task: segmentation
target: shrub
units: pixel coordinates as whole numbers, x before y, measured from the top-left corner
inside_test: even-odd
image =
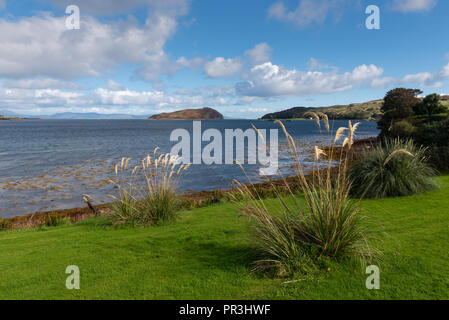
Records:
[[[385,140],[383,144],[377,146],[371,151],[365,154],[362,159],[351,166],[350,172],[350,176],[352,184],[352,194],[359,197],[374,198],[379,198],[405,196],[421,193],[438,187],[432,178],[436,172],[427,164],[426,149],[422,147],[416,147],[412,140],[405,140],[395,139],[393,140]]]
[[[167,154],[157,155],[157,148],[154,152],[153,157],[149,156],[142,160],[141,165],[128,169],[129,158],[123,158],[120,164],[115,166],[116,179],[112,181],[118,190],[118,197],[114,196],[110,196],[115,200],[111,207],[113,211],[111,215],[116,225],[117,224],[129,223],[133,225],[159,225],[174,220],[178,209],[181,203],[176,193],[177,181],[184,171],[188,169],[189,165],[179,165],[179,158]]]
[[[64,223],[64,220],[62,216],[56,214],[50,215],[52,214],[48,214],[45,219],[45,223],[44,224],[49,227],[55,227],[60,225]]]
[[[409,121],[405,120],[400,120],[402,121],[397,122],[393,125],[389,134],[391,137],[410,138],[416,131],[417,130]]]
[[[7,219],[0,218],[0,231],[2,231],[10,229],[11,225],[12,225],[11,220]]]
[[[434,146],[445,146],[449,147],[449,119],[442,121],[436,121],[428,123],[423,123],[419,128],[414,137],[415,142],[426,146],[436,145]]]
[[[430,146],[427,153],[429,158],[429,164],[431,165],[437,170],[441,172],[449,172],[449,146]]]
[[[269,270],[281,276],[296,271],[306,273],[312,271],[317,265],[321,257],[339,258],[350,257],[357,257],[364,262],[374,256],[375,251],[368,246],[366,236],[366,231],[363,226],[357,203],[349,197],[350,187],[347,175],[348,159],[339,158],[343,162],[337,169],[336,177],[331,175],[333,160],[323,160],[324,155],[331,159],[335,158],[333,154],[326,155],[322,149],[315,147],[315,165],[313,166],[312,177],[307,178],[301,165],[295,143],[281,122],[277,121],[283,129],[296,163],[296,184],[301,192],[302,196],[293,191],[285,178],[283,187],[271,183],[271,187],[279,202],[278,211],[271,209],[264,201],[254,186],[248,186],[235,181],[240,197],[247,200],[239,203],[237,196],[234,202],[241,206],[241,210],[247,215],[252,223],[252,240],[259,255],[259,259],[255,263],[255,270]],[[335,145],[342,137],[344,132],[348,130],[348,134],[343,143],[343,149],[347,151],[339,154],[348,154],[352,147],[354,134],[358,125],[353,126],[349,121],[349,128],[339,128],[335,137],[331,137],[327,115],[321,114],[311,114],[320,125],[320,115],[325,121],[326,128],[332,141],[328,149],[332,153],[336,151]],[[326,168],[324,172],[320,170],[322,161],[326,162]],[[289,190],[289,196],[285,197],[284,189]]]
[[[447,108],[440,103],[440,96],[437,94],[433,94],[426,96],[422,101],[414,106],[414,111],[416,115],[424,115],[430,117],[433,115],[447,112]]]
[[[425,122],[419,125],[418,129],[414,136],[414,140],[419,144],[427,146],[427,155],[429,159],[429,163],[436,169],[444,172],[449,170],[449,118],[442,121],[435,121]]]

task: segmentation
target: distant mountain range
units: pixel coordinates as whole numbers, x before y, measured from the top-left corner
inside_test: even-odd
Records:
[[[52,119],[110,119],[146,119],[147,117],[143,115],[143,116],[130,115],[126,114],[111,114],[89,113],[73,113],[71,112],[59,113],[51,115],[26,115],[20,114],[6,110],[0,110],[0,115],[3,115],[4,117],[25,118],[29,118]]]
[[[147,117],[145,116],[139,116],[124,114],[110,114],[88,113],[75,113],[67,112],[65,113],[60,113],[49,116],[41,116],[41,118],[48,119],[103,119],[108,120],[108,119],[112,120],[117,119],[144,119]]]

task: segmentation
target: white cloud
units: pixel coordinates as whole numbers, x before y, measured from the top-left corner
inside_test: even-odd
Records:
[[[391,85],[397,85],[401,86],[406,85],[416,85],[422,87],[427,87],[440,88],[444,86],[443,80],[449,79],[449,64],[447,64],[438,71],[434,73],[428,72],[423,72],[412,74],[408,74],[400,78],[386,77],[380,78],[376,78],[371,81],[371,87],[376,88],[383,88],[387,87]]]
[[[210,86],[193,90],[180,90],[174,93],[168,93],[160,90],[146,91],[140,91],[130,90],[112,81],[108,81],[109,88],[98,88],[92,91],[73,91],[57,89],[44,89],[10,88],[0,85],[0,105],[2,110],[7,110],[17,113],[30,115],[49,114],[60,112],[94,112],[109,113],[152,114],[156,111],[165,112],[194,107],[218,106],[231,105],[235,103],[235,91],[231,85],[222,87]]]
[[[337,68],[324,63],[323,63],[317,59],[312,57],[311,59],[310,57],[308,64],[308,68],[310,71],[317,70],[329,69],[330,70],[337,70]]]
[[[405,83],[428,83],[432,82],[433,76],[431,73],[427,72],[421,72],[423,73],[411,74],[404,76],[403,80],[401,80]]]
[[[402,78],[401,82],[405,84],[417,84],[421,86],[428,86],[438,88],[442,86],[441,81],[445,80],[449,78],[449,63],[435,73],[424,72],[413,74],[408,74]]]
[[[268,62],[263,64],[253,67],[249,73],[245,75],[247,81],[236,84],[236,89],[239,94],[243,96],[268,97],[277,96],[306,96],[316,94],[323,94],[344,91],[351,89],[379,77],[383,74],[383,69],[373,65],[362,65],[354,68],[352,72],[348,72],[340,74],[335,70],[330,72],[290,70]]]
[[[267,43],[261,43],[259,44],[258,44],[252,49],[245,52],[245,56],[255,65],[270,61],[273,50]]]
[[[122,91],[126,90],[126,88],[125,86],[118,83],[111,79],[109,79],[107,83],[107,88],[112,91]]]
[[[386,77],[382,78],[377,78],[372,80],[371,85],[372,88],[385,88],[392,84],[396,81],[396,79],[391,77]]]
[[[69,92],[58,89],[20,89],[0,88],[0,105],[4,108],[9,109],[12,111],[24,111],[29,114],[36,114],[36,110],[40,110],[41,107],[47,108],[50,107],[57,107],[57,106],[66,108],[71,106],[88,104],[90,105],[89,99],[85,93],[75,92]]]
[[[95,89],[95,93],[99,100],[101,104],[106,105],[156,105],[164,101],[164,93],[160,91],[148,92],[142,92],[127,90],[114,90],[114,91],[101,88]]]
[[[60,89],[79,90],[83,88],[73,82],[68,81],[64,81],[50,78],[35,78],[31,79],[13,80],[8,80],[3,82],[3,86],[7,88],[26,89]]]
[[[269,112],[269,109],[267,108],[249,108],[245,109],[240,109],[239,112],[244,113],[265,113]]]
[[[431,11],[437,4],[439,2],[436,0],[393,0],[392,8],[397,11],[406,12]]]
[[[330,13],[339,14],[342,12],[342,7],[353,4],[352,1],[342,0],[300,0],[297,7],[293,10],[289,10],[282,1],[274,3],[268,10],[268,16],[271,18],[290,23],[299,28],[303,28],[315,24],[320,25],[324,23]]]
[[[211,78],[222,78],[229,77],[239,72],[242,68],[243,64],[239,58],[233,58],[226,59],[222,57],[218,57],[211,61],[206,63],[204,67],[205,73]]]
[[[133,19],[104,23],[88,15],[82,15],[80,30],[67,30],[65,26],[65,17],[55,17],[48,13],[44,13],[37,16],[21,18],[17,20],[0,19],[0,77],[9,78],[24,78],[47,77],[62,79],[72,79],[84,77],[97,77],[111,71],[116,67],[125,63],[137,65],[136,75],[146,80],[154,81],[159,79],[160,75],[172,74],[184,67],[195,67],[199,64],[198,59],[188,60],[182,57],[173,62],[164,51],[165,43],[175,34],[178,23],[174,14],[156,11],[149,15],[143,26]]]

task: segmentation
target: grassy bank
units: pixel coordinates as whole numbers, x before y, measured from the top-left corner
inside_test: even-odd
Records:
[[[247,223],[231,203],[221,203],[209,207],[182,212],[177,223],[165,226],[140,229],[110,227],[105,218],[97,218],[57,227],[46,227],[30,230],[0,232],[0,299],[357,299],[449,299],[449,176],[437,178],[442,190],[405,198],[362,201],[363,213],[368,216],[373,229],[383,231],[376,235],[379,239],[375,245],[384,253],[383,260],[379,263],[381,270],[381,291],[370,291],[365,288],[366,276],[359,265],[353,261],[331,262],[318,274],[312,278],[299,275],[286,279],[271,279],[251,272],[252,251],[246,239]],[[81,290],[70,291],[65,288],[65,270],[68,265],[78,265],[81,271]],[[285,284],[289,279],[302,281]]]

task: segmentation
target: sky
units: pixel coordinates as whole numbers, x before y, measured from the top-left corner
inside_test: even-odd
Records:
[[[265,114],[297,106],[315,107],[363,102],[382,98],[388,90],[398,87],[420,88],[425,93],[449,94],[449,18],[449,1],[441,0],[161,0],[0,0],[0,110],[28,116],[70,112],[87,112],[150,115],[190,108],[213,107],[229,118],[258,118]],[[368,29],[365,22],[370,15],[365,12],[370,4],[379,7],[380,29]],[[76,5],[80,11],[80,29],[68,28],[66,21],[75,22],[66,11],[68,5]]]

